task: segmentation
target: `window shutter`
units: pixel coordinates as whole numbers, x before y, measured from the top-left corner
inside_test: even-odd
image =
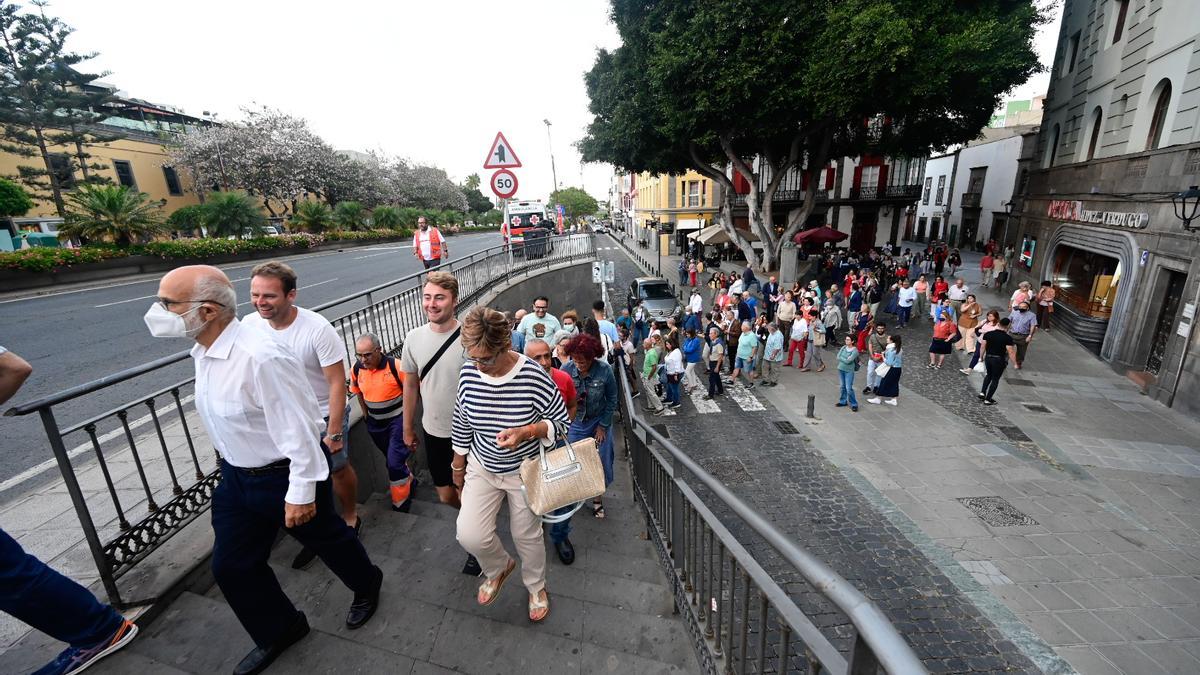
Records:
[[[882,196],[886,189],[889,171],[889,166],[885,164],[880,166],[878,188]]]
[[[863,167],[861,164],[855,167],[853,177],[852,187],[856,190],[861,188],[861,184]]]

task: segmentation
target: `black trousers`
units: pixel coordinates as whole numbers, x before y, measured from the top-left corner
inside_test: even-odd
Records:
[[[984,364],[986,369],[986,373],[983,382],[981,392],[985,396],[985,400],[992,400],[999,384],[1003,373],[1007,365],[1006,357],[989,355],[984,357]]]
[[[721,380],[721,376],[718,367],[714,365],[714,362],[709,362],[709,366],[707,370],[708,378],[708,395],[713,396],[724,394],[724,386]]]
[[[215,537],[212,565],[214,576],[226,600],[258,647],[271,646],[294,622],[298,611],[283,591],[267,561],[278,530],[284,526],[284,499],[289,484],[287,467],[253,475],[221,461],[222,478],[213,495],[212,521]],[[355,532],[345,524],[334,506],[330,480],[317,484],[315,517],[306,524],[285,530],[315,553],[343,583],[356,594],[371,595],[379,586],[382,573],[371,562]]]

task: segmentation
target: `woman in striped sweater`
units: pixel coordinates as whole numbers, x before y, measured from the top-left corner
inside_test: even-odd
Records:
[[[452,427],[452,474],[455,485],[462,488],[461,507],[457,521],[457,537],[462,547],[477,558],[487,579],[478,588],[477,600],[480,605],[491,605],[516,564],[496,535],[497,515],[507,497],[512,537],[521,560],[522,578],[529,593],[529,620],[541,621],[550,613],[545,586],[546,559],[541,519],[530,510],[524,498],[519,470],[522,461],[538,454],[539,444],[552,445],[555,439],[555,423],[567,423],[565,403],[552,379],[539,364],[511,350],[511,335],[503,313],[484,307],[476,307],[469,312],[462,325],[462,340],[468,359],[461,369]]]

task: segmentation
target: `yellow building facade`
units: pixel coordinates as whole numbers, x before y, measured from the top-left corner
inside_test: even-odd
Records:
[[[712,224],[717,211],[716,187],[711,179],[696,172],[690,171],[681,175],[641,173],[636,175],[633,220],[635,230],[643,230],[647,237],[652,235],[647,230],[657,222],[659,232],[669,236],[676,247],[683,246],[687,234]]]
[[[153,201],[165,200],[164,215],[184,206],[198,203],[197,197],[191,190],[190,180],[184,171],[175,171],[162,141],[149,134],[130,134],[130,136],[106,143],[85,145],[85,151],[90,154],[89,165],[102,165],[100,169],[89,169],[93,174],[103,176],[116,184],[128,185],[149,195]],[[51,198],[35,199],[35,207],[23,217],[16,219],[19,228],[29,230],[54,231],[59,215]],[[23,157],[10,153],[0,152],[0,176],[17,176],[19,166],[44,167],[41,157]],[[74,146],[50,146],[51,154],[65,157],[75,154]],[[64,193],[64,198],[69,192],[72,181],[82,181],[83,176],[72,156],[70,166],[75,169]]]

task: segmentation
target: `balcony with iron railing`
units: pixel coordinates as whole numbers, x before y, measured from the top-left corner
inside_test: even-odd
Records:
[[[891,185],[882,187],[874,186],[865,186],[851,187],[849,195],[849,200],[915,200],[920,197],[922,186],[918,185]]]
[[[779,190],[775,193],[774,200],[774,204],[795,203],[803,203],[805,196],[805,190]],[[817,202],[826,201],[830,199],[830,190],[816,190],[814,197]],[[747,200],[747,195],[743,194],[733,194],[732,199],[734,205],[745,205]],[[760,205],[763,197],[760,193]]]

